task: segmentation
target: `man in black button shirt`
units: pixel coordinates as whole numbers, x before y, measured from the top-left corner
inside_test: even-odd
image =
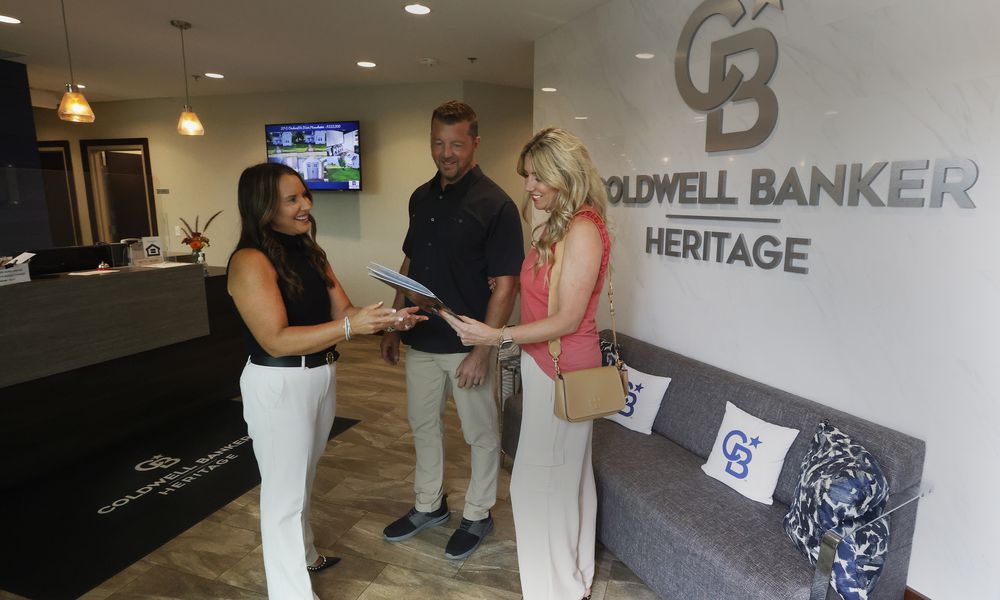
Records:
[[[477,167],[474,154],[479,142],[477,116],[470,106],[453,100],[435,108],[431,123],[431,153],[438,171],[432,179],[415,190],[409,201],[409,228],[403,244],[404,260],[400,270],[429,288],[453,311],[476,318],[498,328],[507,323],[518,289],[518,277],[523,259],[523,239],[517,208],[509,196]],[[445,320],[435,317],[401,336],[409,348],[406,359],[408,414],[416,449],[415,506],[410,512],[385,528],[384,535],[388,541],[402,541],[425,528],[446,523],[450,515],[443,488],[444,456],[442,415],[449,385],[462,423],[464,438],[471,448],[471,474],[461,524],[447,544],[446,557],[460,560],[470,555],[493,526],[490,510],[495,503],[500,461],[498,421],[493,393],[493,349],[483,346],[465,347]],[[398,362],[400,333],[390,331],[382,340],[381,355],[390,365]],[[406,299],[398,293],[394,306],[401,309]]]

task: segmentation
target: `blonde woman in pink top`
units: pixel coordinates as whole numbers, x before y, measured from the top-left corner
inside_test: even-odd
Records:
[[[535,208],[548,214],[546,220],[535,228],[533,246],[520,270],[521,324],[497,330],[467,317],[446,317],[465,345],[508,345],[515,343],[522,347],[521,369],[523,392],[523,413],[517,453],[510,482],[523,598],[527,600],[571,600],[589,598],[594,575],[597,501],[591,459],[592,422],[571,423],[557,419],[553,414],[554,368],[547,341],[562,338],[561,370],[567,372],[601,365],[595,316],[610,254],[610,241],[605,224],[606,190],[581,140],[564,129],[550,128],[538,132],[521,151],[516,170],[525,178],[525,190]],[[550,282],[548,276],[554,257],[554,246],[561,241],[565,246],[560,281]],[[548,315],[548,285],[558,285],[559,309]],[[525,205],[524,215],[528,221],[531,210]]]

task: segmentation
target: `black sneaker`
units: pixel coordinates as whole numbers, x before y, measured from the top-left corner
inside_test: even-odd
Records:
[[[403,541],[412,537],[424,529],[447,523],[451,517],[447,505],[447,496],[443,496],[440,508],[431,512],[418,512],[415,507],[410,509],[407,515],[393,522],[384,529],[384,539],[391,542]]]
[[[486,518],[476,521],[471,521],[463,518],[459,527],[452,535],[446,547],[445,557],[449,559],[458,560],[464,559],[471,555],[480,544],[485,536],[493,529],[493,520],[490,512]]]

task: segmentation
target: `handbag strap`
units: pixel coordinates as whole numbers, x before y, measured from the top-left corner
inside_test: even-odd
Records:
[[[558,309],[558,284],[560,276],[565,245],[565,241],[561,240],[554,245],[554,261],[549,273],[548,316],[552,316]],[[611,317],[611,321],[614,347],[618,347],[617,340],[613,285],[613,274],[610,250],[606,277],[608,285],[609,310]],[[559,357],[561,353],[561,337],[548,341],[549,351],[552,358],[556,377],[560,377]],[[616,363],[620,368],[622,364],[620,356],[616,356]]]

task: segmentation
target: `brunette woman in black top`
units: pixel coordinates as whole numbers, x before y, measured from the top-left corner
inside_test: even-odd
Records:
[[[240,380],[246,420],[261,474],[261,528],[268,593],[271,599],[308,600],[315,598],[307,572],[331,567],[338,559],[317,554],[308,518],[310,494],[317,463],[324,450],[334,418],[336,344],[359,334],[370,334],[390,328],[407,330],[426,317],[414,316],[415,308],[393,311],[379,303],[361,308],[353,306],[330,266],[324,251],[315,243],[311,195],[298,173],[284,164],[266,163],[247,168],[239,179],[238,200],[242,226],[240,242],[230,261],[227,285],[242,318],[249,358]]]

